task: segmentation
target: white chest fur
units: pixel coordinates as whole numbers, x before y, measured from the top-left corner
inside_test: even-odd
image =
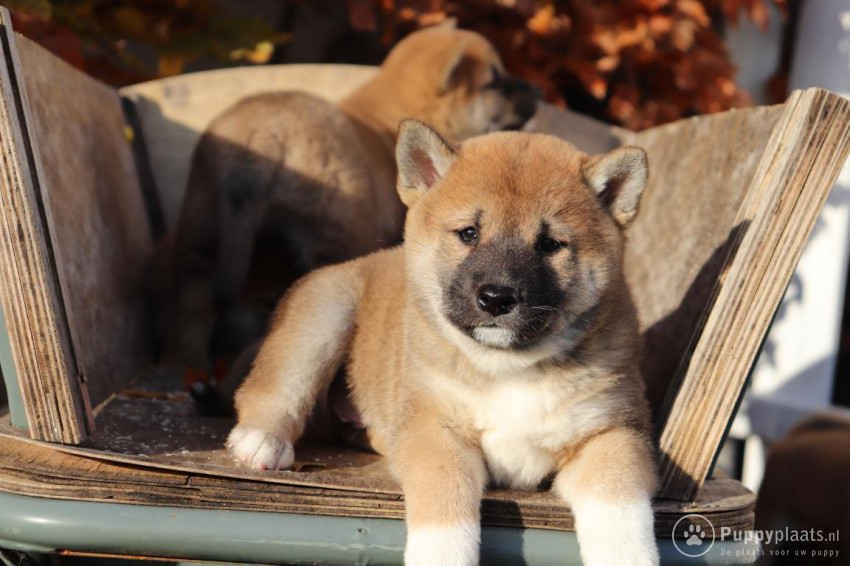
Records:
[[[516,488],[532,488],[554,470],[556,465],[555,455],[561,450],[611,422],[612,400],[603,396],[589,396],[582,391],[581,379],[570,381],[523,371],[522,374],[495,378],[484,387],[471,387],[447,376],[432,376],[430,383],[434,391],[465,420],[469,419],[479,434],[482,449],[494,483]]]

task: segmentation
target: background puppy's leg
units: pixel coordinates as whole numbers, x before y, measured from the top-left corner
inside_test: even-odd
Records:
[[[257,468],[283,469],[291,465],[294,458],[292,445],[302,434],[309,416],[321,396],[325,394],[348,348],[353,333],[355,312],[362,290],[362,283],[356,263],[348,263],[317,270],[296,283],[279,305],[270,332],[261,347],[246,381],[237,391],[235,399],[238,423],[229,436],[228,444],[239,458]]]
[[[283,152],[281,143],[275,136],[242,131],[238,124],[226,121],[212,126],[201,138],[195,150],[176,235],[176,292],[175,311],[169,328],[164,359],[168,364],[177,366],[206,367],[209,361],[209,347],[220,306],[226,309],[238,300],[250,263],[256,235],[268,206],[269,195],[282,168]]]
[[[213,342],[215,355],[226,359],[263,336],[267,321],[257,315],[243,296],[246,282],[252,262],[255,244],[267,207],[267,201],[264,196],[260,201],[244,204],[238,209],[223,203],[220,221],[222,239],[219,247],[220,253],[216,277],[216,310],[218,314],[215,336]]]
[[[651,498],[655,490],[656,477],[650,444],[642,435],[631,429],[620,428],[604,432],[588,440],[560,470],[553,484],[553,490],[570,504],[573,511],[582,560],[587,566],[624,565],[658,565],[659,559],[655,538]]]
[[[185,231],[195,230],[190,236],[182,239],[178,238],[176,257],[175,296],[173,317],[168,326],[163,358],[163,362],[167,365],[181,370],[187,367],[205,368],[209,361],[209,344],[215,322],[215,266],[218,259],[218,237],[210,220],[196,222]]]
[[[433,420],[415,417],[408,421],[393,445],[397,447],[389,457],[394,470],[401,482],[405,499],[407,538],[405,561],[406,566],[469,566],[478,564],[480,540],[480,502],[487,477],[483,457],[479,450]]]

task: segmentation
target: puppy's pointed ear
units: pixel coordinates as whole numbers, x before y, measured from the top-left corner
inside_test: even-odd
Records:
[[[436,68],[441,69],[438,85],[438,94],[442,95],[454,89],[463,84],[468,75],[474,72],[475,67],[475,63],[466,53],[468,42],[467,38],[457,38],[452,44],[450,48],[440,56],[441,61],[437,63]]]
[[[422,122],[409,119],[401,122],[396,145],[396,159],[398,171],[397,189],[401,199],[408,207],[412,206],[422,194],[429,190],[443,178],[452,164],[457,158],[457,150],[436,131]]]
[[[584,178],[617,223],[622,227],[628,226],[636,215],[640,199],[648,181],[648,164],[646,152],[640,148],[632,146],[625,146],[601,155],[589,158],[582,169]]]

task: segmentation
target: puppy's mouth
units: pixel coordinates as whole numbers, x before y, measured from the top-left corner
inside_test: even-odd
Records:
[[[489,348],[501,350],[512,350],[516,351],[532,348],[544,340],[559,326],[561,317],[554,314],[556,310],[554,307],[546,307],[542,314],[534,314],[530,307],[525,306],[511,313],[492,317],[476,312],[449,312],[447,318],[452,324],[478,343]]]
[[[469,333],[476,342],[489,347],[499,349],[510,349],[514,344],[516,340],[515,332],[509,329],[501,327],[495,324],[486,324],[478,326],[472,328]]]
[[[577,344],[587,332],[594,322],[598,312],[598,303],[579,313],[563,312],[556,316],[547,317],[544,323],[528,328],[511,328],[512,323],[500,324],[498,317],[493,320],[462,329],[468,335],[478,343],[489,348],[500,350],[521,351],[534,348],[550,339],[554,338],[563,342],[565,346]],[[554,312],[556,309],[552,307],[544,307],[548,311]]]

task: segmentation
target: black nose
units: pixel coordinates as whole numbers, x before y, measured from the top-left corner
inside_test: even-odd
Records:
[[[478,304],[481,309],[494,316],[506,314],[512,311],[515,306],[519,301],[519,294],[516,288],[488,284],[481,287],[478,292]]]

